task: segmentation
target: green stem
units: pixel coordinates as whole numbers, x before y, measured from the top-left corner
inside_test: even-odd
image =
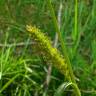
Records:
[[[75,55],[76,51],[77,50],[80,38],[80,33],[78,33],[78,0],[75,0],[75,14],[74,21],[75,19],[74,24],[74,34],[73,35],[74,37],[73,38],[75,47],[74,45],[73,49],[73,53],[72,60]]]
[[[76,94],[76,96],[81,96],[80,90],[79,89],[77,85],[78,84],[70,83],[74,89]]]
[[[75,17],[74,30],[74,38],[75,36],[74,40],[75,42],[78,36],[78,23],[77,25],[78,21],[78,0],[75,0]]]
[[[55,28],[57,33],[58,33],[59,40],[61,44],[63,54],[65,57],[66,61],[68,65],[68,67],[70,74],[72,82],[76,84],[77,88],[77,90],[79,90],[78,86],[77,86],[73,72],[71,65],[70,59],[69,58],[67,54],[67,52],[64,41],[62,37],[61,33],[59,29],[58,24],[54,11],[53,7],[51,3],[51,0],[47,0],[48,4],[48,5],[50,9],[51,14],[54,25]],[[76,91],[75,89],[75,92],[77,96],[81,96],[80,93],[80,91]]]

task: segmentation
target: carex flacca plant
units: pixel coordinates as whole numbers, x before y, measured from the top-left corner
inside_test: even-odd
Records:
[[[26,29],[30,34],[33,40],[37,43],[38,43],[38,46],[43,53],[42,56],[43,54],[46,58],[47,59],[51,62],[52,62],[52,65],[58,69],[66,78],[69,82],[73,82],[72,81],[71,77],[72,79],[70,72],[70,70],[66,61],[66,60],[60,53],[57,49],[52,46],[52,43],[50,39],[43,33],[42,32],[42,31],[35,26],[28,25],[27,24]],[[77,96],[80,96],[80,93],[78,87],[77,88],[76,84],[71,84],[76,86],[75,87],[75,88]]]
[[[52,17],[53,23],[57,33],[58,33],[59,41],[60,41],[63,54],[62,56],[59,51],[55,48],[52,46],[52,42],[51,41],[46,35],[42,33],[42,31],[35,26],[28,25],[26,26],[26,30],[30,33],[33,40],[39,44],[39,47],[44,54],[42,55],[45,55],[46,59],[50,60],[51,61],[53,66],[56,67],[67,79],[69,83],[70,81],[71,86],[74,88],[74,92],[76,96],[81,96],[81,93],[76,83],[74,73],[73,75],[73,71],[72,69],[70,60],[67,54],[67,52],[65,44],[63,39],[62,38],[61,33],[59,29],[55,14],[51,3],[51,0],[47,0],[48,3],[47,3],[50,10],[51,15]],[[75,18],[77,18],[77,11],[75,14]],[[77,29],[76,27],[77,21],[75,23],[75,29]],[[75,11],[78,6],[76,5],[75,9]],[[76,1],[76,3],[77,5],[77,0]],[[76,30],[75,31],[76,33]]]

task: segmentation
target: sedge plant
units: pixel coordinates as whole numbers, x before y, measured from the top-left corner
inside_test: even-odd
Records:
[[[26,29],[29,33],[30,32],[31,35],[34,41],[37,41],[35,42],[39,43],[39,48],[43,51],[43,55],[45,55],[46,59],[50,60],[52,62],[53,66],[55,66],[64,76],[65,74],[65,76],[68,80],[68,81],[72,83],[72,87],[74,88],[74,92],[76,96],[81,96],[81,95],[80,91],[76,83],[74,73],[73,75],[73,71],[72,69],[70,60],[68,56],[65,44],[60,31],[55,15],[55,13],[51,3],[51,0],[47,0],[48,3],[47,3],[50,10],[50,11],[54,25],[55,28],[57,33],[58,33],[59,40],[61,44],[62,51],[64,56],[64,59],[63,57],[57,49],[52,46],[51,42],[48,38],[48,37],[44,35],[40,29],[36,28],[36,26],[32,26],[28,25],[27,24]],[[77,20],[76,22],[75,27],[76,28]],[[75,33],[76,31],[77,29],[75,29]],[[76,5],[75,9],[77,7]],[[76,16],[78,15],[74,15]],[[78,17],[74,17],[76,18]],[[77,0],[76,1],[77,3]]]
[[[57,68],[67,79],[68,81],[73,83],[71,79],[70,70],[67,63],[65,58],[63,58],[63,57],[57,49],[53,47],[51,41],[48,37],[44,35],[40,29],[36,28],[36,26],[32,26],[28,25],[27,24],[26,29],[31,35],[32,39],[36,42],[37,42],[37,46],[39,47],[42,52],[41,51],[42,55],[43,55],[47,58],[46,59],[50,61],[51,63],[52,61],[53,66]],[[76,84],[74,83],[72,87],[74,87],[76,94],[76,96],[81,96],[80,93],[80,92]]]

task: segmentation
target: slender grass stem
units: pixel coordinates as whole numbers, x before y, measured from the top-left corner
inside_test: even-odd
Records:
[[[71,79],[73,83],[75,83],[76,85],[77,86],[71,65],[71,63],[67,53],[67,51],[65,46],[65,43],[62,37],[61,33],[58,26],[58,23],[56,19],[56,16],[55,16],[54,10],[52,4],[51,4],[51,0],[47,0],[50,11],[56,32],[58,33],[59,40],[61,44],[62,51],[64,56],[65,56],[66,61],[68,65],[68,67],[70,72]],[[75,93],[77,96],[81,96],[81,94],[78,87],[77,87],[77,90],[75,90]],[[76,28],[75,30],[77,30]],[[77,91],[78,90],[78,91]]]
[[[78,34],[78,0],[75,0],[75,17],[74,21],[75,19],[74,23],[75,21],[74,26],[74,41],[76,41]]]
[[[71,58],[73,58],[76,52],[76,50],[78,47],[78,46],[80,39],[80,33],[78,33],[78,0],[75,0],[75,12],[74,23],[74,27],[73,38],[74,42],[73,53],[73,57]]]

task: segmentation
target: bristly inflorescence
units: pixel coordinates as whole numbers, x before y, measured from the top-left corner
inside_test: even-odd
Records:
[[[36,26],[31,26],[27,25],[26,28],[27,31],[30,32],[31,35],[34,41],[37,41],[35,42],[39,43],[40,47],[39,45],[40,48],[44,53],[47,58],[52,62],[53,66],[57,68],[62,74],[66,76],[67,79],[71,80],[71,79],[67,65],[65,61],[65,60],[57,49],[52,46],[51,41],[51,39],[50,41],[48,37],[43,34],[45,33],[42,33],[40,29],[36,28]]]

